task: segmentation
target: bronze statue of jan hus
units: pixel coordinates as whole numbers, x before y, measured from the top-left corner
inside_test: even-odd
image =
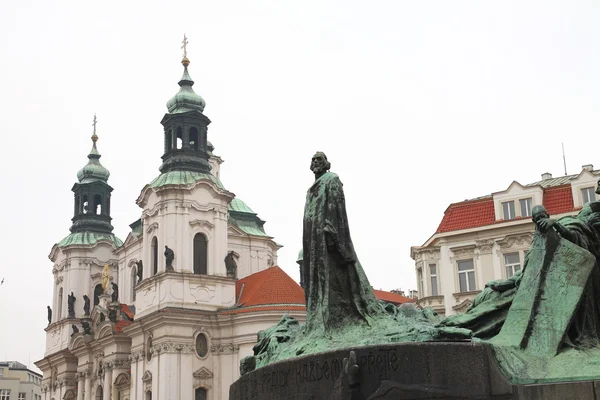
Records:
[[[316,178],[307,193],[303,226],[303,259],[301,268],[307,302],[307,316],[306,327],[307,331],[341,329],[352,323],[371,323],[374,316],[384,311],[375,297],[369,282],[357,257],[351,240],[342,183],[337,175],[329,171],[331,166],[324,153],[318,152],[312,157],[310,167]]]

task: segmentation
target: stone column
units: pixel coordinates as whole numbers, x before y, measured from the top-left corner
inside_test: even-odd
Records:
[[[103,395],[103,399],[101,400],[111,400],[111,395],[112,387],[111,389],[112,377],[112,367],[111,363],[107,363],[105,370],[104,377]]]
[[[77,400],[84,400],[84,386],[85,374],[84,372],[80,372],[78,373],[77,392]]]
[[[86,371],[85,376],[85,382],[84,386],[85,388],[85,392],[84,397],[81,398],[84,400],[91,400],[91,392],[92,394],[91,388],[92,390],[91,383],[91,375],[89,371]]]

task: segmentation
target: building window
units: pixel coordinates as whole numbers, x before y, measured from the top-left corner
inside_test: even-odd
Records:
[[[10,400],[10,390],[8,389],[0,389],[0,400]]]
[[[520,205],[521,217],[531,217],[532,215],[531,211],[532,209],[532,198],[528,198],[524,199],[520,199],[519,201]]]
[[[509,253],[504,255],[504,259],[506,274],[507,278],[508,278],[514,275],[517,271],[521,270],[520,259],[519,253],[515,252],[516,253]]]
[[[151,244],[152,254],[152,265],[153,275],[156,275],[158,272],[158,242],[156,237],[153,237]]]
[[[514,201],[509,201],[507,202],[502,202],[503,215],[503,219],[505,220],[509,220],[514,219],[516,215],[515,212],[515,205]]]
[[[595,195],[595,191],[593,187],[587,187],[589,188],[585,188],[581,189],[582,195],[583,205],[596,200]]]
[[[434,263],[429,265],[430,275],[431,291],[430,295],[433,296],[437,296],[438,294],[438,288],[437,271],[437,267]]]
[[[208,340],[205,334],[201,333],[196,336],[195,345],[197,355],[202,358],[206,357],[208,353]]]
[[[464,260],[462,261],[458,261],[457,264],[459,283],[459,288],[460,292],[468,292],[476,290],[475,281],[474,265],[473,260]]]
[[[148,362],[150,362],[152,358],[152,337],[149,337],[147,341],[146,352],[146,357]]]
[[[193,400],[207,400],[207,390],[203,388],[197,388],[195,391],[195,399]]]
[[[18,395],[18,400],[24,400],[26,399],[25,395],[26,397],[26,393],[22,392],[21,391]]]
[[[418,268],[417,273],[418,281],[418,285],[419,297],[424,297],[423,282],[423,273],[422,268]]]
[[[193,247],[194,257],[193,261],[194,265],[194,273],[196,274],[207,275],[207,239],[205,235],[201,233],[197,233],[194,237]]]

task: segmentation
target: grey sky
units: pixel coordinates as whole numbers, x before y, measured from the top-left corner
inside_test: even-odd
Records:
[[[600,164],[596,147],[600,125],[600,4],[596,1],[265,1],[76,1],[6,0],[0,14],[0,128],[3,132],[2,183],[2,252],[0,298],[0,357],[26,362],[43,358],[47,306],[52,299],[52,265],[47,257],[53,244],[67,235],[73,208],[71,189],[91,147],[92,117],[97,112],[100,160],[111,172],[113,224],[117,235],[125,239],[129,225],[141,215],[135,201],[143,186],[157,176],[163,144],[161,118],[182,74],[180,41],[185,32],[189,39],[190,74],[197,84],[193,87],[207,102],[205,113],[212,121],[208,137],[224,160],[221,177],[225,185],[267,221],[266,230],[283,244],[278,264],[297,280],[296,254],[301,245],[303,200],[313,178],[308,166],[313,152],[323,150],[344,183],[351,230],[357,252],[373,286],[384,289],[416,287],[409,246],[421,244],[435,231],[449,203],[505,189],[514,179],[526,184],[539,179],[541,173],[563,174],[561,142],[565,144],[569,173],[578,173],[584,163]]]

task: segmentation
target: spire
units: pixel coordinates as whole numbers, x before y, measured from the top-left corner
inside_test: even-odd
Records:
[[[113,189],[107,183],[110,173],[99,161],[101,156],[97,148],[98,135],[96,133],[97,121],[96,115],[94,115],[93,123],[92,148],[88,156],[88,162],[77,174],[78,181],[71,190],[75,193],[74,216],[72,219],[73,223],[70,229],[72,233],[90,232],[106,234],[111,234],[113,228],[111,224],[110,209],[110,197]]]
[[[187,56],[187,47],[188,41],[185,34],[182,42],[183,56],[181,63],[185,69],[179,83],[180,88],[179,92],[167,102],[168,112],[173,114],[196,110],[200,112],[203,112],[206,103],[201,96],[195,93],[192,88],[194,82],[188,72],[188,66],[190,65],[190,61]]]
[[[98,137],[96,133],[96,129],[97,121],[96,114],[94,114],[93,127],[93,132],[91,139],[93,143],[92,148],[88,156],[89,161],[82,169],[78,171],[77,176],[80,183],[86,183],[98,180],[106,182],[110,176],[110,172],[106,168],[102,166],[99,160],[102,155],[98,152],[97,145]]]

